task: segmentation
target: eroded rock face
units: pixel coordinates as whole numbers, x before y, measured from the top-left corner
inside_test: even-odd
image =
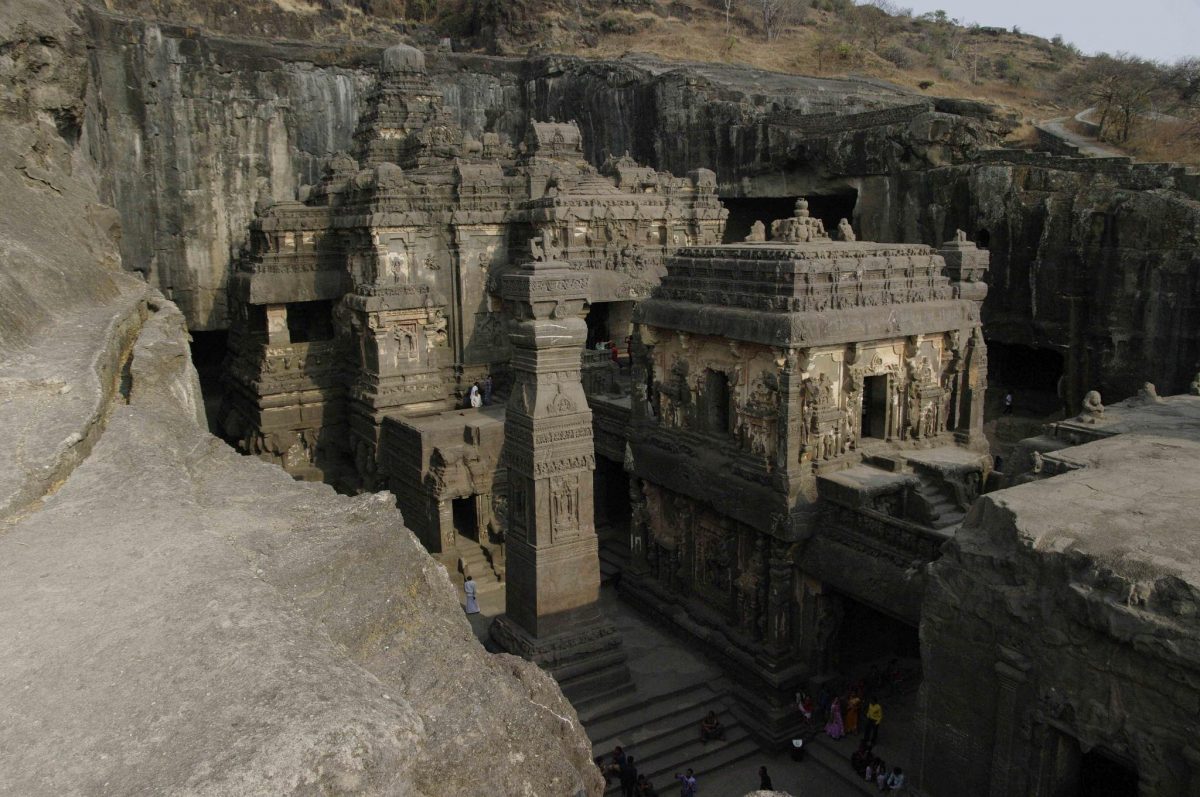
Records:
[[[916,786],[934,796],[963,794],[1026,795],[1089,793],[1086,779],[1098,764],[1089,755],[1115,761],[1143,795],[1193,794],[1200,782],[1200,763],[1191,734],[1200,679],[1200,626],[1197,622],[1197,553],[1193,525],[1197,457],[1200,447],[1195,440],[1129,433],[1045,455],[1060,460],[1056,476],[983,496],[930,572],[921,625],[923,680],[920,698],[922,721],[914,747]]]
[[[0,19],[0,50],[20,55],[2,62],[13,99],[0,112],[0,242],[5,262],[0,293],[0,438],[7,453],[0,483],[0,698],[0,792],[26,795],[118,793],[228,794],[233,793],[598,795],[603,787],[575,713],[549,677],[521,659],[486,654],[471,634],[444,569],[430,559],[397,514],[390,494],[340,498],[325,486],[296,483],[274,466],[240,457],[201,429],[199,392],[182,313],[150,287],[118,269],[111,216],[100,204],[78,131],[59,123],[53,110],[84,111],[82,32],[58,4],[19,0]]]
[[[457,123],[477,141],[488,131],[511,143],[523,140],[528,118],[575,119],[586,132],[585,153],[594,166],[624,152],[652,167],[682,174],[700,166],[716,172],[722,198],[789,198],[833,192],[856,198],[850,223],[862,239],[937,245],[961,228],[991,249],[994,286],[984,311],[990,339],[1066,352],[1068,401],[1075,404],[1090,385],[1122,398],[1150,379],[1171,393],[1184,389],[1199,355],[1194,326],[1184,316],[1197,297],[1186,276],[1195,266],[1200,178],[1177,169],[990,149],[1013,121],[982,104],[912,95],[882,83],[802,78],[714,64],[668,64],[642,55],[601,62],[555,56],[514,59],[426,52],[431,80]],[[299,186],[316,183],[323,159],[350,148],[383,48],[227,40],[161,24],[134,22],[96,12],[89,15],[98,103],[87,118],[92,154],[106,175],[101,193],[122,211],[126,267],[141,269],[182,308],[192,329],[224,329],[228,324],[225,283],[258,200],[294,199]]]

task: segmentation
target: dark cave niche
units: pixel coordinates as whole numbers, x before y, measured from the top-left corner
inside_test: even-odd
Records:
[[[774,196],[770,197],[754,197],[722,198],[722,203],[729,212],[723,242],[728,243],[742,242],[748,236],[755,221],[762,221],[768,232],[773,221],[794,216],[795,204],[799,196]],[[834,192],[805,194],[811,215],[822,220],[826,230],[833,236],[842,217],[854,224],[854,213],[858,197],[856,189],[848,189]]]
[[[218,415],[224,395],[224,387],[222,377],[222,368],[227,350],[228,332],[223,330],[215,331],[191,331],[191,357],[199,377],[206,418],[210,432],[218,435],[219,423]]]

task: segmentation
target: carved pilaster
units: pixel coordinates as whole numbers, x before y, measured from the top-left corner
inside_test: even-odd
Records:
[[[1029,665],[1023,658],[1008,650],[1006,657],[1010,660],[997,662],[996,668],[998,692],[997,697],[990,797],[1007,797],[1016,785],[1010,781],[1014,764],[1013,759],[1014,738],[1019,724],[1016,714],[1019,703],[1018,692],[1026,680],[1026,675]]]

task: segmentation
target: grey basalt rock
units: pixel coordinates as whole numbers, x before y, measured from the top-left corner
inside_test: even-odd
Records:
[[[25,795],[122,794],[457,794],[599,795],[603,785],[575,713],[548,675],[517,658],[487,655],[470,632],[446,572],[423,551],[387,495],[337,496],[328,486],[298,484],[274,466],[239,456],[201,428],[199,391],[181,311],[136,278],[119,270],[109,214],[97,201],[94,177],[70,125],[55,125],[53,109],[84,110],[82,32],[58,4],[19,0],[0,18],[0,46],[13,56],[3,75],[16,99],[0,108],[0,243],[5,259],[0,297],[0,444],[7,453],[0,479],[0,725],[0,793]]]

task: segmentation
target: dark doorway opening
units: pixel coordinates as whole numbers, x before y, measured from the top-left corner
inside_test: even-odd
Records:
[[[1112,756],[1097,747],[1082,756],[1080,763],[1079,789],[1074,793],[1080,797],[1138,797],[1138,780],[1136,768]]]
[[[888,375],[865,377],[862,407],[862,415],[860,428],[862,437],[882,439],[886,438],[888,388]]]
[[[478,521],[475,495],[453,499],[452,504],[453,521],[456,532],[460,536],[474,541],[479,542]]]
[[[920,656],[918,629],[902,622],[850,597],[842,595],[841,600],[843,613],[836,649],[836,654],[843,670],[854,667],[856,662],[872,662],[892,659],[919,660]]]
[[[334,337],[334,329],[332,317],[332,302],[328,300],[287,303],[287,323],[290,341],[294,343],[303,343],[329,340]]]
[[[607,528],[619,533],[623,540],[632,514],[629,495],[629,479],[622,463],[616,462],[602,456],[597,456],[595,469],[593,475],[595,525],[599,534]]]
[[[854,212],[857,202],[857,191],[852,189],[844,192],[821,194],[810,194],[805,197],[809,203],[809,211],[811,216],[822,220],[826,231],[835,238],[839,221],[844,218],[853,225],[855,221]]]
[[[592,303],[589,308],[586,318],[587,330],[587,340],[586,345],[588,349],[594,349],[597,343],[611,340],[608,323],[609,317],[609,308],[608,303]]]
[[[705,374],[705,385],[703,399],[708,429],[712,432],[718,434],[728,434],[731,430],[730,425],[731,415],[730,408],[731,400],[728,376],[724,372],[706,369]]]
[[[192,361],[198,373],[209,431],[214,434],[218,434],[219,424],[218,416],[224,396],[224,385],[222,377],[222,368],[227,352],[228,333],[224,329],[215,331],[194,331],[190,333],[191,339],[190,345]]]
[[[988,229],[984,228],[980,228],[976,234],[975,243],[980,248],[986,249],[990,247],[990,233]]]
[[[761,221],[769,232],[772,221],[793,216],[796,197],[757,197],[722,199],[722,203],[729,212],[723,239],[723,243],[735,243],[745,241],[755,221]]]
[[[634,302],[625,301],[599,302],[590,304],[586,320],[588,332],[586,345],[588,349],[593,349],[597,344],[611,341],[617,345],[620,356],[626,356],[627,340],[632,333],[632,319]]]

